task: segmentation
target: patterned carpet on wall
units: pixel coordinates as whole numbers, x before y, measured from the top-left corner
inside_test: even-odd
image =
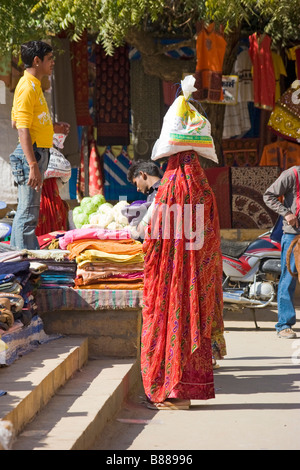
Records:
[[[96,71],[96,104],[97,136],[97,143],[99,146],[112,145],[127,145],[130,143],[129,130],[130,106],[130,69],[128,53],[128,49],[125,45],[116,49],[113,56],[107,56],[103,47],[98,44],[95,49]]]
[[[264,203],[263,199],[263,195],[267,188],[276,180],[279,175],[279,167],[257,167],[253,168],[231,167],[232,199],[232,228],[269,228],[273,226],[277,218],[277,214],[269,209]]]

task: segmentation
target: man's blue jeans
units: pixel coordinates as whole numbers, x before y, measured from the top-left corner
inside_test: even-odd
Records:
[[[40,206],[41,192],[34,189],[27,185],[30,169],[20,143],[15,150],[10,156],[10,162],[14,179],[18,186],[18,207],[13,221],[10,245],[20,249],[29,249],[34,250],[39,249],[39,244],[35,232],[38,222]],[[49,154],[49,149],[39,148],[33,145],[35,155],[42,177],[48,166]]]
[[[296,235],[284,233],[281,240],[281,274],[278,289],[278,323],[274,326],[278,332],[284,329],[292,327],[296,321],[296,315],[294,305],[294,296],[296,287],[297,279],[290,274],[286,265],[286,255],[291,243]],[[294,255],[292,253],[290,260],[291,271],[296,272]]]

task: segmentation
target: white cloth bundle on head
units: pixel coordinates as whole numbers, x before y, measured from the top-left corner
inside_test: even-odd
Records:
[[[176,98],[164,117],[161,133],[153,148],[151,158],[153,160],[157,160],[181,152],[189,150],[193,150],[202,156],[218,163],[218,159],[216,154],[213,140],[211,136],[211,126],[208,120],[198,112],[194,106],[189,102],[192,92],[197,90],[194,86],[195,80],[195,76],[189,75],[184,78],[181,82],[183,95]]]

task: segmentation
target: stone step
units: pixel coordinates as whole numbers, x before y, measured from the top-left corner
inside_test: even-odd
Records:
[[[137,382],[140,376],[139,359],[94,358],[88,361],[84,368],[76,373],[56,394],[47,405],[23,431],[13,445],[13,450],[89,450],[100,436],[106,425],[121,408],[127,396]]]
[[[0,420],[4,421],[8,421],[12,423],[15,434],[18,435],[24,428],[35,416],[44,407],[61,387],[71,378],[74,373],[82,368],[88,359],[88,342],[87,338],[79,337],[62,337],[64,338],[54,339],[46,343],[40,345],[34,350],[28,353],[9,366],[0,368],[0,388],[8,393],[0,397]]]

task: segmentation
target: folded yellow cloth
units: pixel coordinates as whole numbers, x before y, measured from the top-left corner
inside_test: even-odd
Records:
[[[138,241],[131,239],[109,240],[85,239],[81,239],[71,243],[66,247],[70,252],[69,258],[71,259],[75,258],[81,253],[86,250],[99,250],[103,252],[114,254],[121,254],[134,255],[132,254],[142,253],[142,243]]]
[[[103,251],[97,250],[86,250],[76,257],[76,262],[79,267],[81,267],[81,263],[85,262],[102,261],[109,261],[115,263],[120,263],[124,264],[137,263],[143,262],[144,256],[142,252],[135,254],[121,254],[107,253]]]

